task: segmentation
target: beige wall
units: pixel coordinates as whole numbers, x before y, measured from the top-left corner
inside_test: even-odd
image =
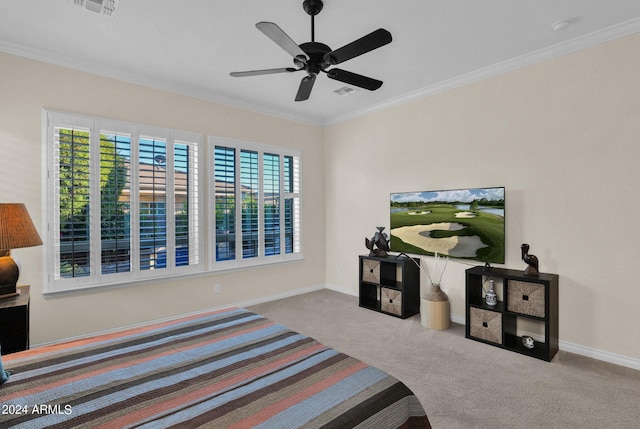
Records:
[[[290,293],[303,289],[324,287],[324,183],[316,178],[323,176],[323,149],[322,130],[317,127],[276,118],[139,86],[0,53],[0,173],[0,202],[25,202],[44,240],[43,186],[46,182],[43,170],[42,108],[47,108],[184,130],[254,142],[303,149],[303,182],[304,190],[303,225],[304,261],[175,281],[160,281],[128,287],[105,289],[47,298],[42,297],[43,248],[17,249],[12,253],[22,261],[21,283],[31,284],[31,343],[36,344],[108,329],[234,303]],[[222,284],[222,293],[214,295],[214,283]]]
[[[305,261],[177,281],[167,281],[46,298],[42,298],[42,248],[14,250],[23,263],[21,282],[32,284],[32,343],[36,344],[135,323],[324,285],[353,294],[357,293],[357,255],[365,253],[364,238],[372,235],[378,225],[388,226],[388,196],[393,192],[488,186],[507,187],[507,268],[524,268],[519,252],[520,243],[528,242],[541,261],[541,270],[560,274],[560,339],[565,348],[576,345],[581,351],[640,359],[640,344],[632,334],[640,322],[636,306],[640,299],[640,289],[635,273],[635,244],[640,236],[640,201],[635,192],[640,179],[640,58],[640,35],[635,35],[323,129],[70,70],[0,53],[0,172],[0,202],[25,201],[42,234],[42,196],[44,180],[42,163],[41,108],[49,108],[303,149]],[[460,321],[464,314],[464,264],[451,262],[442,282],[451,299],[453,316]],[[213,283],[223,284],[223,294],[213,295]]]
[[[520,244],[527,242],[540,260],[541,271],[560,274],[560,339],[565,348],[576,345],[584,352],[608,353],[639,360],[640,344],[634,331],[640,324],[640,283],[637,270],[640,203],[637,190],[640,180],[640,38],[638,34],[419,100],[325,128],[325,175],[327,207],[327,282],[330,287],[357,294],[357,255],[365,253],[364,238],[373,236],[376,226],[389,226],[388,201],[390,192],[433,190],[505,185],[507,206],[507,267],[518,269],[525,266],[520,257]],[[460,321],[464,316],[464,270],[469,266],[451,262],[442,282],[451,299],[453,313]]]

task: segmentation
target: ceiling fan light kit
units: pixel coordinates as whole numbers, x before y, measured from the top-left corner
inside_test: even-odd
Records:
[[[328,78],[372,91],[381,87],[382,81],[337,68],[326,69],[371,51],[392,42],[392,37],[390,32],[382,28],[374,31],[340,48],[333,50],[325,44],[315,41],[315,17],[323,8],[323,0],[303,0],[303,8],[307,14],[311,16],[311,41],[299,45],[290,38],[277,24],[270,22],[260,22],[255,25],[259,30],[292,56],[296,68],[288,67],[236,72],[229,73],[233,77],[243,77],[270,74],[304,71],[308,74],[302,79],[296,95],[295,101],[303,101],[309,98],[317,75],[322,72],[326,73]]]

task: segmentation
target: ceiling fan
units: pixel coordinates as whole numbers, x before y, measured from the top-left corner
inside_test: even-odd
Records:
[[[302,79],[296,96],[295,101],[303,101],[308,99],[312,90],[317,75],[321,72],[326,73],[329,78],[372,91],[377,89],[382,85],[382,81],[337,68],[327,69],[331,66],[339,64],[392,42],[392,37],[390,32],[382,28],[374,31],[340,48],[333,50],[325,44],[315,41],[315,27],[314,18],[323,8],[323,0],[303,0],[303,7],[304,11],[311,16],[311,41],[298,45],[277,25],[271,22],[260,22],[255,25],[258,29],[292,56],[295,67],[278,68],[236,72],[231,72],[230,76],[237,77],[255,76],[260,75],[304,71],[308,74]]]

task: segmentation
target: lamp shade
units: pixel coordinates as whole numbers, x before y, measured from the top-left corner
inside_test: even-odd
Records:
[[[6,250],[18,248],[37,246],[43,244],[41,239],[36,229],[24,204],[18,203],[0,203],[0,250]]]

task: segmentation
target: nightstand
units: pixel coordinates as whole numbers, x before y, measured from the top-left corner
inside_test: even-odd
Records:
[[[29,349],[29,315],[30,285],[25,285],[16,287],[20,294],[14,297],[4,299],[0,301],[0,342],[2,354],[3,355]]]

